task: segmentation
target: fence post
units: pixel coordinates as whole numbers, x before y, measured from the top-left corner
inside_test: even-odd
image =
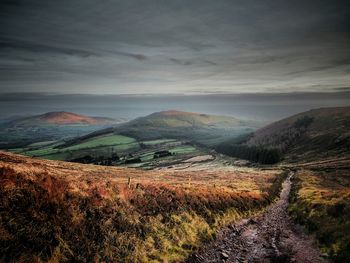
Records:
[[[131,177],[128,177],[128,188],[130,188],[131,184]]]

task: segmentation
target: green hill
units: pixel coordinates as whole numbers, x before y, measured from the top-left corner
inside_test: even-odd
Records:
[[[3,122],[0,125],[0,149],[20,148],[35,143],[50,142],[58,140],[67,139],[84,135],[111,125],[121,121],[119,120],[115,120],[110,118],[85,116],[69,112],[59,111],[61,112],[49,112],[44,114],[13,119],[9,121]]]
[[[87,140],[91,141],[91,138],[97,137],[108,134],[118,134],[142,140],[152,140],[166,138],[173,138],[190,140],[200,144],[209,145],[214,145],[228,138],[236,137],[242,134],[246,134],[256,130],[262,124],[257,122],[240,120],[233,117],[212,115],[186,112],[180,111],[170,110],[151,114],[147,116],[138,118],[129,122],[109,128],[94,132],[88,135],[73,139],[65,144],[65,146],[79,144]]]
[[[245,121],[240,120],[233,117],[212,115],[203,114],[187,112],[173,110],[158,112],[154,113],[145,117],[141,117],[126,124],[127,127],[143,127],[170,128],[190,128],[194,129],[203,128],[207,129],[210,128],[230,128],[242,126],[256,125],[256,123]]]
[[[203,148],[212,147],[227,139],[250,133],[256,130],[259,124],[251,121],[243,121],[232,117],[201,114],[170,110],[151,114],[147,116],[138,118],[129,122],[98,130],[88,134],[54,142],[49,144],[39,145],[30,145],[27,147],[12,149],[12,151],[38,157],[50,159],[69,160],[75,160],[90,156],[94,158],[109,158],[117,153],[120,156],[133,156],[139,158],[143,161],[149,161],[156,151],[169,151],[174,155],[195,153],[199,151]]]

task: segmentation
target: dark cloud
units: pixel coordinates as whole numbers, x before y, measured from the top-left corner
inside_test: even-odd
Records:
[[[178,59],[174,58],[170,58],[170,60],[176,64],[182,65],[186,65],[185,66],[193,64],[191,61],[187,60]]]
[[[310,0],[283,1],[235,0],[179,0],[175,1],[143,0],[128,1],[116,0],[107,0],[100,2],[93,0],[69,0],[53,1],[31,0],[3,0],[0,4],[0,91],[38,91],[104,93],[196,93],[199,89],[203,92],[234,92],[328,91],[338,87],[350,85],[349,73],[350,67],[350,8],[348,1]]]
[[[214,66],[218,65],[218,64],[212,61],[206,60],[204,60],[204,62],[210,65]]]
[[[80,49],[76,49],[70,48],[60,47],[45,45],[46,44],[33,43],[17,40],[12,40],[0,39],[0,49],[4,52],[16,52],[21,51],[37,53],[61,54],[71,56],[76,56],[87,57],[92,55],[97,56],[97,53],[92,52]]]
[[[117,55],[118,55],[132,58],[138,60],[138,61],[142,61],[147,59],[147,56],[146,56],[142,54],[136,54],[124,52],[112,51],[114,52],[110,52]]]

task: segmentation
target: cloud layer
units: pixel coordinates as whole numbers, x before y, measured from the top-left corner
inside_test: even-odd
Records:
[[[154,0],[124,1],[107,0],[103,1],[88,0],[34,1],[9,0],[0,2],[0,92],[37,92],[138,94],[157,93],[227,93],[260,92],[325,91],[350,86],[350,8],[346,1],[280,1],[196,0],[158,1]]]

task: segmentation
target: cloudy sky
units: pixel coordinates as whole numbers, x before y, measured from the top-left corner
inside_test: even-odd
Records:
[[[243,0],[174,0],[170,1],[140,0],[61,0],[57,1],[11,0],[1,0],[0,13],[0,92],[36,92],[114,94],[194,94],[217,93],[316,92],[343,90],[350,86],[350,6],[348,1],[328,0],[279,1]]]

